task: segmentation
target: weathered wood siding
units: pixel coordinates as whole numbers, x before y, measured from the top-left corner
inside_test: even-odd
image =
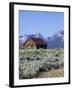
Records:
[[[30,39],[31,40],[28,40],[24,46],[24,48],[36,48],[36,46],[35,42]]]

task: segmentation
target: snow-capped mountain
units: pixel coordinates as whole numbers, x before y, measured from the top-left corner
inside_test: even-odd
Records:
[[[20,45],[24,43],[29,37],[28,35],[23,35],[25,36],[20,36],[19,39],[19,43]]]
[[[39,33],[35,33],[37,34],[32,34],[21,36],[20,36],[19,40],[20,44],[22,44],[29,38],[40,38],[44,40],[46,39]]]
[[[48,48],[64,48],[64,31],[60,31],[58,32],[52,36],[47,38],[46,40],[48,45]]]
[[[22,46],[25,41],[29,38],[40,38],[44,40],[46,43],[47,41],[47,47],[50,48],[64,48],[64,31],[60,31],[50,37],[48,37],[45,39],[40,33],[32,34],[21,36],[19,38],[19,45]]]
[[[45,39],[42,34],[38,33],[37,33],[33,36],[36,38],[40,38],[44,40],[45,40]]]

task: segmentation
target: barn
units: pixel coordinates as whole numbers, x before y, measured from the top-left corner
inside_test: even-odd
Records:
[[[43,39],[39,38],[28,38],[23,45],[25,47],[23,48],[29,49],[36,48],[37,49],[41,48],[46,49],[47,48],[47,44]]]

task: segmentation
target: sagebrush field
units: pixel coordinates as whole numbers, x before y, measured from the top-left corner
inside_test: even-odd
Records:
[[[44,78],[59,77],[63,77],[64,75],[64,50],[62,49],[25,49],[27,50],[23,49],[20,49],[19,52],[19,79],[23,79],[38,78]]]

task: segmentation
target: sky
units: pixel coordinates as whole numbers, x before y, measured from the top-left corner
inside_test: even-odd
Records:
[[[61,30],[64,30],[64,13],[62,12],[55,12],[41,11],[32,11],[28,10],[30,11],[26,10],[20,10],[19,13],[19,35],[22,36],[28,34],[32,34],[41,33],[45,38],[51,36]]]

